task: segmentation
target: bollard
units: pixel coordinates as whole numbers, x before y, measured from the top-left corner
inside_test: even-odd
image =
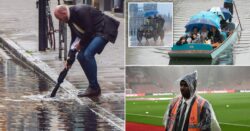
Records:
[[[48,44],[47,37],[47,24],[46,9],[46,0],[40,0],[38,1],[39,17],[39,33],[38,31],[39,37],[39,51],[46,51],[47,45]]]

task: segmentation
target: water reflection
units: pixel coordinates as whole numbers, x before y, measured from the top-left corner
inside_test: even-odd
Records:
[[[101,118],[95,114],[86,106],[81,106],[73,99],[64,99],[60,101],[44,101],[40,99],[33,100],[23,96],[39,96],[48,94],[48,90],[50,90],[54,85],[41,77],[38,76],[28,69],[21,66],[17,63],[11,60],[0,61],[0,123],[0,130],[28,130],[32,131],[41,130],[100,130],[116,130],[116,128],[112,126]],[[62,91],[57,93],[61,97],[68,96],[65,94]]]

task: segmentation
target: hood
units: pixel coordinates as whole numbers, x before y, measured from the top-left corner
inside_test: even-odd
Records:
[[[197,71],[193,71],[195,72],[185,75],[181,80],[180,78],[180,82],[183,81],[185,81],[188,85],[190,92],[190,94],[191,98],[194,94],[196,90],[197,83],[197,79],[198,75]]]

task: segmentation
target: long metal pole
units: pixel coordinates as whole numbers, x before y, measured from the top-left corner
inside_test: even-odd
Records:
[[[58,33],[59,39],[59,59],[63,58],[62,57],[62,44],[63,40],[62,35],[62,24],[63,24],[60,20],[59,23],[59,35]],[[60,5],[60,0],[58,0],[58,5]]]
[[[48,42],[47,39],[47,21],[46,6],[46,0],[40,0],[38,1],[39,17],[39,34],[38,32],[39,36],[39,51],[45,51],[47,47]]]
[[[64,60],[68,59],[67,58],[67,49],[68,51],[67,46],[67,26],[64,22],[63,25],[63,34],[64,48]]]
[[[243,30],[240,20],[236,6],[235,2],[233,0],[233,3],[237,16],[240,26],[241,30]]]
[[[62,53],[63,47],[62,49],[63,37],[63,33],[62,35],[63,29],[63,24],[60,20],[59,23],[59,56],[60,60],[62,57]]]

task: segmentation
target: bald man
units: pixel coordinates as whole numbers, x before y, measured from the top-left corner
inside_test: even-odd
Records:
[[[101,90],[97,78],[97,66],[95,58],[95,55],[101,53],[108,42],[115,43],[116,38],[117,38],[119,23],[118,21],[104,14],[100,11],[88,5],[77,5],[69,7],[64,5],[60,5],[55,8],[54,13],[55,17],[59,20],[68,24],[70,28],[71,32],[71,36],[72,38],[70,44],[70,49],[68,54],[69,58],[65,64],[66,68],[70,68],[75,60],[75,56],[78,52],[77,58],[88,80],[89,84],[88,89],[83,92],[79,92],[78,97],[86,97],[97,96],[101,94]]]

